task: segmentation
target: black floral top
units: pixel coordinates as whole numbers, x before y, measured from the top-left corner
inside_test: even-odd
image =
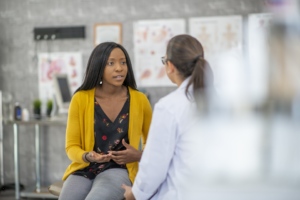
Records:
[[[95,98],[94,113],[94,131],[95,140],[94,151],[101,154],[101,155],[108,154],[108,151],[117,151],[127,149],[122,145],[122,140],[125,139],[126,143],[129,143],[128,134],[129,121],[129,117],[130,97],[128,89],[127,92],[127,100],[124,105],[121,111],[113,123],[106,115],[99,104]],[[120,165],[112,160],[108,162],[104,163],[92,163],[87,167],[83,169],[77,171],[72,174],[75,175],[83,176],[89,179],[93,179],[100,173],[108,169],[113,168],[123,168],[127,169],[125,165]]]

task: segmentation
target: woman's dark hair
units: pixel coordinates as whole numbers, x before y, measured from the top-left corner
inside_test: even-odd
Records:
[[[213,73],[208,62],[204,58],[204,53],[203,48],[199,41],[193,37],[188,35],[179,35],[172,38],[169,42],[167,48],[167,60],[173,63],[179,72],[183,79],[187,78],[187,77],[191,76],[185,91],[187,97],[189,97],[188,89],[193,83],[194,95],[200,91],[200,92],[206,89],[212,85],[213,81]]]
[[[112,42],[104,42],[95,47],[90,57],[88,62],[84,80],[83,84],[75,91],[75,93],[82,90],[89,90],[95,88],[100,82],[109,57],[111,53],[111,51],[115,48],[119,48],[124,52],[126,59],[127,66],[128,70],[127,75],[123,83],[123,85],[131,87],[131,88],[136,90],[136,84],[130,59],[128,54],[124,47],[122,45]]]

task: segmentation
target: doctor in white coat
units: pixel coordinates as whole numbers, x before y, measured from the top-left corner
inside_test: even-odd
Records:
[[[209,87],[213,81],[213,76],[211,68],[204,58],[203,48],[199,41],[188,35],[179,35],[172,38],[168,43],[166,55],[161,59],[164,65],[169,79],[179,87],[176,90],[160,100],[155,106],[146,146],[139,164],[139,170],[132,188],[123,184],[122,186],[125,190],[124,197],[128,200],[136,199],[141,200],[153,199],[158,200],[167,200],[186,199],[187,188],[196,188],[188,181],[187,177],[191,177],[195,171],[194,163],[196,152],[192,152],[195,144],[195,137],[188,131],[197,123],[197,119],[194,114],[197,109],[195,98],[196,94],[200,93]],[[197,192],[191,189],[190,193]]]

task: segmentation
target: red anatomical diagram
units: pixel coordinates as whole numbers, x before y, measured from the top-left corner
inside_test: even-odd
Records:
[[[164,77],[166,73],[165,72],[165,67],[163,67],[165,66],[161,67],[159,72],[157,76],[157,79],[162,78]]]
[[[70,60],[70,64],[71,66],[75,66],[76,64],[76,63],[73,57],[71,57]]]
[[[151,75],[151,71],[148,69],[146,69],[142,74],[140,78],[140,79],[144,79],[150,77]]]

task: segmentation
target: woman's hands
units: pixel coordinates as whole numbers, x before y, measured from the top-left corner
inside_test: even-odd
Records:
[[[124,196],[126,200],[135,200],[135,198],[132,192],[132,187],[128,186],[124,184],[121,186],[124,190],[125,188],[125,191]]]
[[[127,164],[125,163],[130,163],[138,161],[140,161],[140,160],[142,153],[142,152],[137,150],[133,147],[125,142],[124,138],[122,141],[122,142],[124,146],[125,148],[126,146],[126,150],[118,151],[110,151],[108,152],[112,154],[111,157],[117,164],[122,165]]]
[[[140,161],[142,153],[142,152],[137,150],[133,147],[125,142],[124,138],[122,141],[122,142],[126,150],[120,151],[108,151],[108,154],[104,155],[99,154],[94,151],[90,151],[89,153],[83,155],[82,157],[85,162],[93,162],[100,163],[109,162],[112,158],[117,164],[122,165],[123,165],[127,163],[131,163],[133,162]]]
[[[86,156],[84,153],[85,159],[83,159],[87,162],[91,162],[102,163],[109,162],[111,160],[112,156],[111,152],[109,152],[109,153],[105,155],[100,155],[102,154],[97,153],[94,151],[90,151]]]

